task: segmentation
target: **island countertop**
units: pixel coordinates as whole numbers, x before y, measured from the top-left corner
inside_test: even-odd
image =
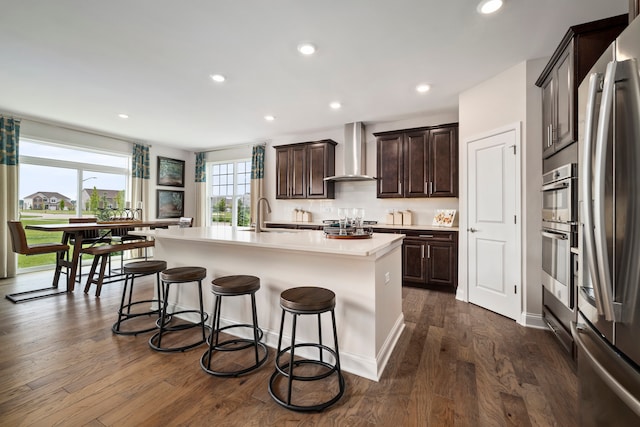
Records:
[[[137,231],[130,233],[132,234],[158,238],[216,243],[216,242],[231,245],[258,247],[286,250],[356,256],[370,256],[385,252],[401,243],[404,235],[400,234],[373,233],[370,239],[327,239],[322,231],[273,229],[259,233],[234,227],[194,227],[192,228],[175,228]]]

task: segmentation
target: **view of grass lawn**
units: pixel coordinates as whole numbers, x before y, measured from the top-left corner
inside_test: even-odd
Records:
[[[45,243],[61,242],[62,238],[62,232],[50,232],[26,229],[27,225],[45,224],[67,222],[69,217],[74,215],[68,211],[46,211],[46,219],[43,211],[22,211],[20,215],[21,221],[25,229],[26,238],[29,245]],[[43,254],[39,255],[18,255],[18,269],[25,269],[49,265],[54,267],[55,263],[55,254]],[[71,247],[69,257],[73,256]],[[89,212],[85,215],[92,215]]]

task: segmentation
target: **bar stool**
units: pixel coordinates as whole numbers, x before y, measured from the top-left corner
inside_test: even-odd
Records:
[[[164,289],[163,304],[157,324],[159,331],[149,338],[149,344],[152,349],[163,352],[173,352],[184,351],[198,346],[206,342],[206,329],[209,328],[206,324],[208,315],[203,308],[202,281],[206,276],[206,269],[201,267],[178,267],[164,270],[160,274],[161,282]],[[199,310],[185,310],[168,313],[168,297],[171,285],[188,283],[190,282],[197,282],[198,286],[199,304]],[[173,332],[178,332],[198,327],[201,327],[202,339],[197,341],[183,346],[163,347],[162,342],[163,337]],[[198,314],[201,320],[196,323],[183,323],[172,325],[170,324],[176,315],[190,313]]]
[[[286,408],[297,411],[321,411],[337,402],[345,392],[345,381],[341,371],[334,309],[335,305],[335,294],[330,290],[318,287],[296,287],[281,292],[280,303],[282,310],[282,316],[275,365],[275,370],[270,379],[268,388],[271,396],[277,403]],[[338,391],[333,397],[321,403],[309,405],[292,404],[292,387],[293,381],[318,381],[329,377],[335,373],[338,380]],[[296,343],[296,326],[298,315],[317,314],[319,343]],[[322,344],[321,313],[330,312],[333,326],[334,349]],[[293,315],[292,323],[291,346],[282,349],[282,341],[285,316],[287,312]],[[295,350],[304,347],[314,347],[319,349],[319,360],[311,359],[294,360]],[[324,368],[324,372],[315,375],[295,374],[294,368],[304,367],[309,365]],[[286,400],[280,396],[274,391],[276,380],[280,377],[288,379]],[[326,351],[334,360],[333,364],[325,361],[323,355]],[[290,353],[289,360],[282,365],[280,361],[286,352]]]
[[[160,260],[153,260],[149,261],[139,261],[126,264],[123,269],[125,276],[125,280],[120,307],[118,311],[118,319],[112,326],[113,333],[120,335],[136,335],[140,333],[150,332],[156,329],[156,322],[150,327],[142,329],[122,330],[121,327],[123,322],[140,317],[145,316],[157,315],[159,320],[161,310],[163,293],[161,292],[160,279],[160,273],[167,268],[167,262]],[[156,274],[156,288],[158,299],[154,299],[137,301],[132,301],[134,282],[135,278],[149,275]],[[137,312],[131,313],[132,307],[142,304],[152,304],[156,302],[158,308],[142,312]],[[125,305],[125,300],[128,291],[128,299]]]
[[[258,368],[267,360],[268,352],[266,345],[261,342],[264,333],[258,326],[255,298],[255,294],[260,288],[260,279],[254,276],[246,275],[233,275],[216,278],[212,282],[211,290],[214,295],[214,310],[211,333],[209,337],[209,349],[203,353],[200,363],[203,370],[212,375],[226,377],[242,375]],[[251,295],[252,324],[237,324],[220,327],[222,297],[235,296]],[[228,352],[245,350],[250,348],[254,349],[255,361],[251,366],[236,370],[216,370],[211,367],[213,357],[219,352]],[[248,328],[252,329],[253,339],[235,337],[225,341],[219,342],[220,332],[236,329],[237,328]],[[260,357],[260,348],[264,354]]]

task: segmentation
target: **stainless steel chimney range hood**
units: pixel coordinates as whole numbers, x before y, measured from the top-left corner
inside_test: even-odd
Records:
[[[345,132],[343,158],[344,170],[344,174],[324,178],[325,181],[371,181],[377,178],[365,174],[366,153],[365,148],[365,128],[363,122],[354,122],[345,125]]]

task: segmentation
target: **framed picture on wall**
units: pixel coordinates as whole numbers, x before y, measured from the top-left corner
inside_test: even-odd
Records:
[[[184,187],[185,165],[185,161],[163,157],[158,156],[157,169],[157,185]]]
[[[168,218],[178,218],[184,216],[184,191],[164,190],[157,190],[157,195],[156,199],[157,203],[157,219]]]

